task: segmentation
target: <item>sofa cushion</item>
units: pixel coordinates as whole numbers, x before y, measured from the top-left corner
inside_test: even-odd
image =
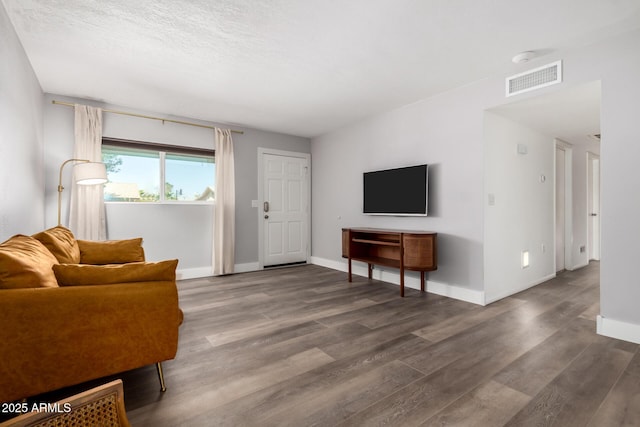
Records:
[[[126,240],[96,241],[78,240],[80,252],[80,264],[87,264],[100,265],[111,264],[121,264],[133,262],[141,262],[145,261],[144,251],[142,247],[142,238],[135,238]]]
[[[175,271],[178,263],[178,259],[158,262],[139,262],[124,264],[101,265],[73,264],[60,264],[53,266],[54,273],[60,286],[74,286],[108,284],[153,281],[175,281],[176,277]]]
[[[33,237],[22,235],[15,235],[0,245],[0,289],[30,288],[45,287],[58,287],[57,282],[52,269],[52,265],[57,265],[58,261],[42,243]]]
[[[70,230],[62,226],[57,226],[33,235],[33,237],[38,240],[55,256],[59,263],[63,263],[76,264],[80,262],[80,250],[77,242],[74,236]]]

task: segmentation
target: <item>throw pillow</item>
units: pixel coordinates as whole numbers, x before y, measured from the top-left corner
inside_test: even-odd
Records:
[[[142,238],[135,238],[126,240],[96,241],[78,240],[80,252],[80,264],[87,264],[100,265],[111,264],[121,264],[133,262],[141,262],[145,261],[144,251],[142,247]]]
[[[80,262],[80,250],[77,242],[72,232],[68,229],[62,226],[57,226],[33,235],[33,237],[41,242],[57,259],[59,263],[63,263],[76,264]]]
[[[178,263],[178,259],[158,262],[140,262],[124,264],[104,265],[68,264],[59,264],[54,266],[53,270],[60,286],[75,286],[109,284],[122,283],[154,281],[175,281],[176,277],[175,271]]]
[[[17,235],[12,237],[8,240],[0,244],[0,289],[32,288],[43,287],[58,287],[57,282],[54,274],[52,270],[52,266],[58,264],[57,260],[41,242],[32,237],[23,235]]]

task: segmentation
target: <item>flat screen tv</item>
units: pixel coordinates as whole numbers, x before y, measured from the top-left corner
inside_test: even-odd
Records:
[[[428,212],[428,164],[367,172],[363,173],[363,213],[374,215],[415,216],[426,216]]]

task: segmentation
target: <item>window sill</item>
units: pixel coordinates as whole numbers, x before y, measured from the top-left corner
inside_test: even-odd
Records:
[[[215,202],[211,201],[207,202],[180,201],[174,201],[152,202],[135,202],[113,201],[104,201],[105,205],[126,205],[149,206],[169,205],[192,206],[215,206]]]

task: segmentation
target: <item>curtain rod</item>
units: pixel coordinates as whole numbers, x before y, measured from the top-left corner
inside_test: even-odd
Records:
[[[116,110],[108,109],[102,109],[103,112],[111,113],[130,116],[160,121],[186,125],[204,128],[211,129],[216,129],[212,126],[205,125],[184,121],[175,120],[140,114]],[[67,102],[52,100],[52,104],[63,105],[63,106],[74,107],[75,104]],[[243,134],[243,131],[239,130],[230,129],[230,131],[234,133]]]

